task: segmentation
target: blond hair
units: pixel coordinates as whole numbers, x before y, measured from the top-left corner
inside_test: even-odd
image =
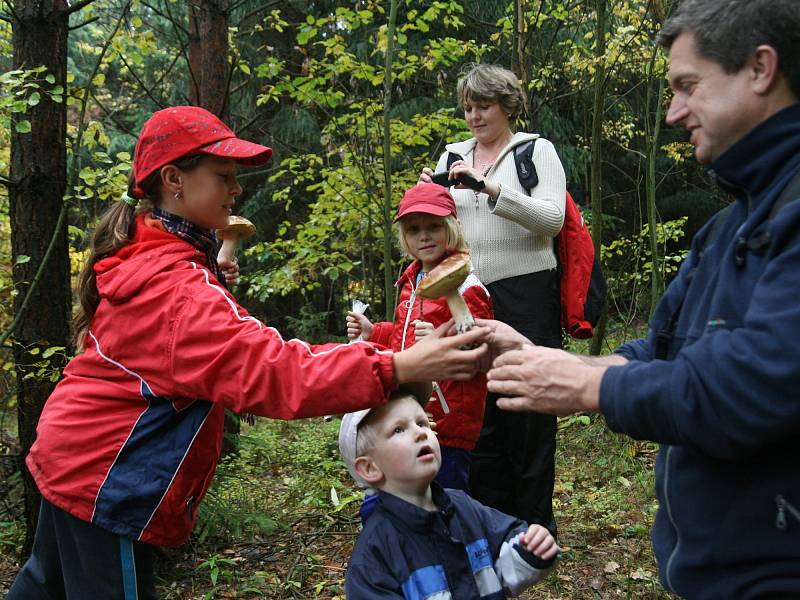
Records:
[[[448,251],[455,251],[468,252],[469,249],[462,230],[461,225],[457,218],[452,214],[445,217],[440,217],[433,215],[429,215],[435,219],[440,219],[443,223],[446,229],[445,238],[445,244]],[[416,258],[411,251],[406,241],[405,236],[404,216],[399,220],[397,233],[399,245],[405,256],[412,259]],[[410,214],[429,214],[427,213],[407,213]]]
[[[457,82],[457,95],[459,108],[463,110],[466,104],[478,102],[485,102],[489,103],[498,102],[503,110],[512,122],[519,118],[525,107],[525,93],[516,76],[512,71],[496,65],[473,64],[467,66],[468,70]]]
[[[379,436],[379,427],[383,417],[388,411],[392,407],[398,402],[409,400],[419,405],[417,398],[412,394],[405,391],[396,391],[391,393],[386,403],[380,406],[373,408],[362,421],[358,424],[356,438],[356,458],[364,456],[370,453],[373,449]]]

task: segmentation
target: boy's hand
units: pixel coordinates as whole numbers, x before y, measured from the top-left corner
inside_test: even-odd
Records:
[[[346,319],[347,333],[348,338],[353,339],[360,337],[365,341],[370,339],[373,329],[373,325],[368,318],[361,314],[350,311],[348,311]]]
[[[550,532],[545,528],[537,524],[531,524],[527,531],[520,534],[518,539],[521,546],[542,560],[549,560],[555,557],[560,549]]]
[[[218,259],[218,264],[225,278],[225,283],[230,287],[234,285],[238,281],[239,275],[239,269],[238,262],[235,258],[231,260],[226,259]]]
[[[418,340],[428,335],[433,332],[434,328],[432,323],[420,320],[413,321],[415,335],[415,339]]]

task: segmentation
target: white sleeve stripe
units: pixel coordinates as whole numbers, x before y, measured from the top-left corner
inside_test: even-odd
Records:
[[[540,570],[530,565],[520,556],[516,548],[518,544],[517,537],[510,543],[504,542],[495,564],[495,568],[504,589],[508,595],[515,597],[524,590],[538,581],[550,569]]]
[[[302,340],[296,339],[285,340],[277,329],[266,325],[254,317],[241,315],[236,305],[221,287],[210,282],[208,271],[195,263],[190,261],[193,267],[203,273],[206,284],[221,294],[238,320],[254,322],[261,328],[265,328],[274,333],[278,340],[283,344],[295,344],[303,346],[311,357],[320,357],[351,347],[356,344],[366,344],[375,350],[376,354],[390,356],[394,353],[390,350],[379,350],[367,342],[361,341],[356,341],[349,344],[337,344],[329,349],[317,352],[313,351],[308,343]]]

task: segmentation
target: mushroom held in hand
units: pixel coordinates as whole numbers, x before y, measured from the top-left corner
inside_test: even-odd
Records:
[[[229,223],[225,228],[217,230],[217,237],[223,241],[218,257],[219,262],[224,259],[233,262],[235,258],[236,245],[239,240],[247,238],[251,236],[256,232],[256,228],[248,219],[235,215],[230,217]]]
[[[472,316],[458,289],[470,273],[471,265],[468,253],[457,252],[441,261],[439,265],[432,269],[416,288],[416,295],[424,298],[433,299],[441,297],[445,298],[451,313],[455,321],[456,330],[459,334],[469,331],[475,324]]]

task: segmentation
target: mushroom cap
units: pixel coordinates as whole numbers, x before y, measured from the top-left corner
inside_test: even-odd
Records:
[[[244,217],[233,215],[229,219],[229,224],[224,228],[217,230],[217,237],[222,240],[229,239],[243,239],[251,236],[256,232],[256,228],[254,224]]]
[[[430,299],[439,298],[458,288],[472,271],[468,253],[457,252],[443,259],[440,264],[430,271],[426,277],[422,280],[416,289],[417,296]]]

